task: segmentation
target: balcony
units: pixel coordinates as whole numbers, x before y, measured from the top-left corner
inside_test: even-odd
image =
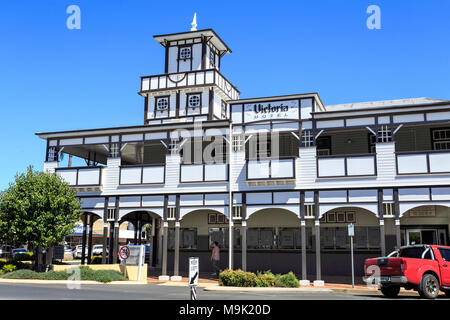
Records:
[[[413,152],[396,152],[397,175],[404,175],[427,174],[439,174],[450,173],[450,151],[417,151]]]
[[[180,164],[180,183],[188,183],[211,182],[217,182],[228,181],[229,177],[228,164],[222,163],[205,163],[201,164]]]
[[[97,166],[95,167],[78,167],[60,168],[56,168],[55,171],[64,180],[69,183],[70,186],[77,187],[85,187],[83,188],[91,187],[95,189],[100,187],[101,183],[102,167]]]
[[[253,160],[248,160],[246,165],[247,169],[247,182],[251,185],[257,181],[264,182],[268,184],[283,184],[288,183],[295,182],[295,158],[284,158],[282,159],[275,159]],[[270,183],[270,181],[274,182],[275,183]]]
[[[168,74],[162,74],[158,75],[141,77],[141,92],[159,91],[169,89],[183,88],[193,86],[206,86],[215,85],[221,89],[231,100],[239,99],[240,92],[219,72],[214,69],[207,69],[209,70],[192,71]]]
[[[317,178],[353,177],[376,176],[377,172],[376,163],[376,156],[373,154],[359,154],[361,155],[342,156],[338,155],[332,156],[321,156],[317,157]]]
[[[134,165],[130,166],[120,166],[119,185],[140,185],[165,184],[165,165]]]

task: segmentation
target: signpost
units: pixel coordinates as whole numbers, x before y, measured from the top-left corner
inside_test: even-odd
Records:
[[[352,276],[352,288],[354,288],[354,259],[353,244],[354,230],[354,226],[353,224],[349,224],[348,227],[348,236],[350,237],[351,253],[351,258]]]
[[[128,246],[121,246],[118,252],[119,258],[124,264],[124,275],[126,278],[126,262],[130,255],[130,250]]]
[[[199,258],[197,257],[190,257],[189,260],[189,278],[190,298],[192,300],[197,300],[196,289],[198,283],[199,271]]]

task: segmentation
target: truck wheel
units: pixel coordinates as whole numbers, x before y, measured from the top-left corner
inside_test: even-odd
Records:
[[[397,297],[399,293],[400,289],[400,286],[395,286],[392,285],[388,286],[382,286],[381,288],[381,292],[382,292],[384,296],[391,298]]]
[[[433,275],[431,274],[426,274],[422,277],[419,288],[419,293],[422,298],[430,299],[434,299],[438,296],[440,287],[438,279]]]

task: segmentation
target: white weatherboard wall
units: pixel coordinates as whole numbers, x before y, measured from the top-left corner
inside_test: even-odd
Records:
[[[104,169],[103,174],[104,176],[102,180],[103,180],[103,189],[105,192],[109,192],[114,191],[116,190],[119,184],[119,174],[120,170],[121,160],[120,158],[108,158],[107,161],[107,167]]]

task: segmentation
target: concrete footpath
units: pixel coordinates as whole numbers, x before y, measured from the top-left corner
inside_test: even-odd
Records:
[[[272,293],[283,292],[299,292],[320,293],[329,292],[364,295],[382,295],[380,291],[376,288],[368,287],[364,285],[356,285],[353,287],[349,284],[327,283],[321,287],[315,287],[311,284],[310,286],[302,286],[298,288],[252,287],[233,287],[219,286],[217,278],[201,275],[198,281],[198,287],[202,288],[206,291],[225,292],[261,292],[259,293],[268,292]],[[146,279],[148,283],[161,286],[175,286],[188,287],[188,281],[187,277],[183,277],[181,281],[159,281],[157,276],[151,276]],[[418,292],[411,290],[407,290],[401,289],[400,294],[398,295],[414,296],[418,296]]]

